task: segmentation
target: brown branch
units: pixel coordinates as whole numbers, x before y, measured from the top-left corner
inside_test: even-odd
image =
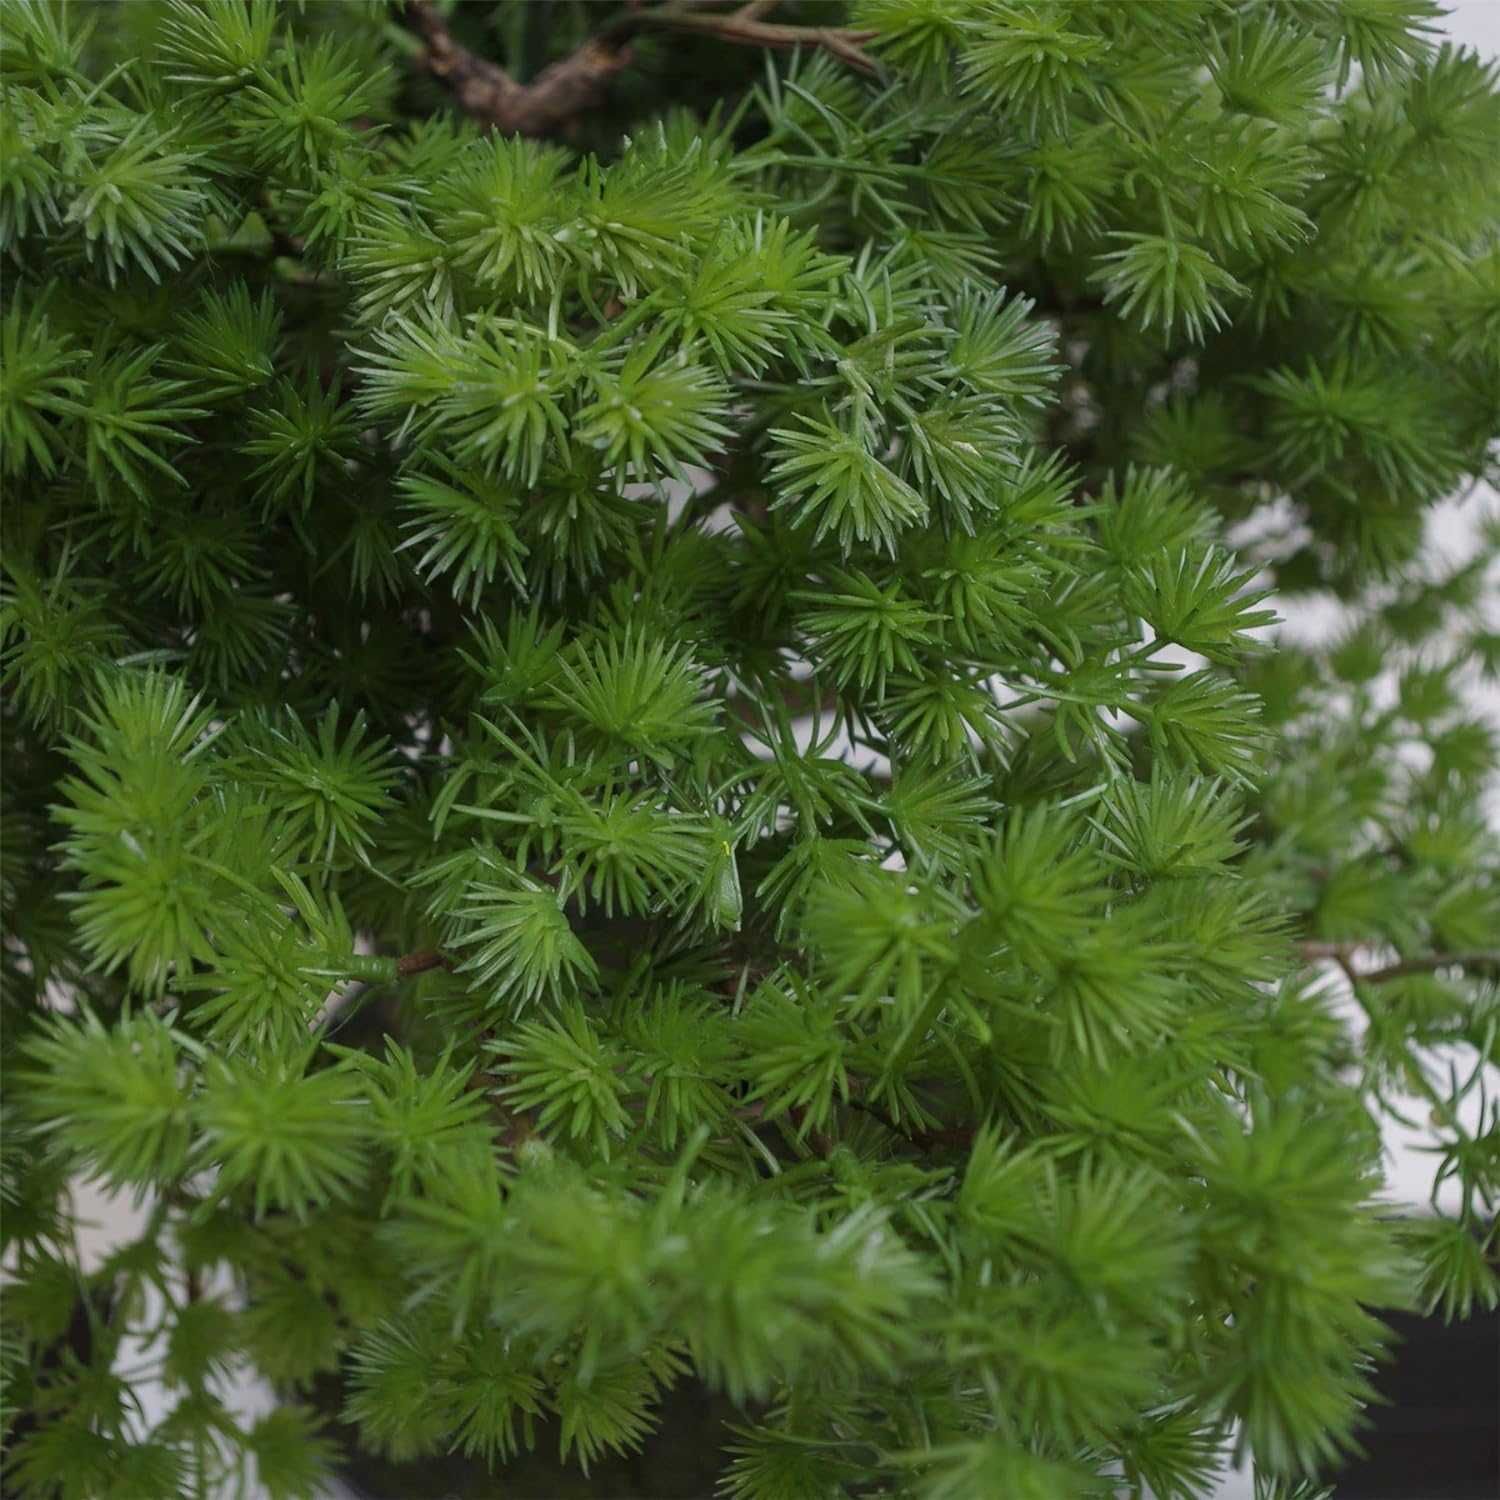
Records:
[[[303,240],[274,225],[268,225],[271,241],[273,256],[294,259],[299,259],[304,255],[305,245]]]
[[[452,969],[452,960],[441,952],[434,950],[421,950],[399,957],[396,961],[397,978],[405,978],[438,968]]]
[[[707,36],[729,44],[757,47],[770,50],[788,50],[800,47],[821,48],[859,71],[875,76],[879,71],[878,65],[861,47],[877,34],[869,29],[774,24],[758,18],[774,6],[752,1],[726,16],[703,15],[670,5],[634,12],[604,35],[657,29],[678,31]]]
[[[1309,962],[1326,959],[1338,959],[1346,956],[1353,951],[1353,945],[1312,941],[1306,941],[1298,945],[1299,954],[1304,960]]]
[[[911,1142],[924,1150],[942,1149],[955,1149],[971,1146],[978,1132],[978,1127],[970,1126],[958,1126],[925,1131],[908,1137]]]
[[[1454,954],[1436,954],[1404,960],[1358,976],[1358,983],[1380,983],[1414,974],[1430,972],[1447,967],[1467,967],[1479,965],[1500,968],[1500,951],[1480,951]]]
[[[826,1160],[831,1156],[835,1148],[835,1143],[830,1133],[823,1129],[807,1129],[807,1112],[804,1106],[792,1106],[788,1112],[789,1121],[795,1128],[797,1141],[805,1140],[809,1141],[817,1155]]]
[[[1299,952],[1304,961],[1311,962],[1322,960],[1336,961],[1351,985],[1358,984],[1360,977],[1353,966],[1352,955],[1357,945],[1309,941],[1299,944]]]
[[[779,25],[759,19],[772,6],[755,0],[724,16],[693,13],[680,0],[648,9],[634,9],[569,55],[545,68],[532,83],[519,84],[505,70],[459,45],[431,0],[406,0],[402,18],[426,45],[421,64],[448,88],[463,111],[503,133],[543,137],[557,132],[578,116],[600,106],[610,79],[633,61],[628,43],[642,31],[675,31],[711,37],[729,44],[775,49],[818,46],[864,72],[877,73],[876,64],[859,46],[875,33],[847,28]]]
[[[630,63],[629,49],[594,38],[564,59],[545,68],[532,83],[521,85],[502,69],[458,44],[431,0],[406,0],[404,19],[425,41],[424,66],[451,91],[462,110],[504,133],[549,136],[574,117],[599,105],[610,78]]]
[[[502,1146],[514,1154],[529,1141],[540,1138],[534,1121],[528,1112],[509,1110],[492,1092],[487,1095],[492,1116],[500,1126]]]
[[[1354,943],[1334,943],[1309,941],[1299,944],[1298,952],[1305,961],[1331,960],[1338,963],[1353,984],[1377,984],[1416,974],[1433,972],[1448,967],[1488,966],[1500,968],[1500,950],[1432,954],[1401,960],[1377,969],[1361,972],[1354,967],[1354,955],[1365,945]]]

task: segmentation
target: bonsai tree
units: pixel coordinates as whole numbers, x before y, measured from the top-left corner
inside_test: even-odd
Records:
[[[1500,79],[1474,55],[1437,44],[1430,0],[1176,0],[1172,5],[875,0],[852,4],[71,3],[0,4],[3,556],[5,1489],[21,1497],[313,1496],[343,1437],[387,1461],[472,1459],[492,1495],[1206,1497],[1236,1446],[1283,1497],[1356,1442],[1389,1308],[1494,1306],[1500,1147],[1483,1067],[1500,1060],[1500,857],[1482,805],[1497,753],[1464,688],[1499,667],[1491,522],[1456,562],[1423,551],[1433,507],[1494,470],[1500,422]],[[1401,1222],[1380,1188],[1384,1121],[1431,1127],[1441,1214]],[[74,1185],[90,1179],[141,1204],[145,1228],[88,1271],[77,1256]],[[1309,591],[1340,603],[1340,627],[1316,650],[1277,641],[1280,604]],[[258,1419],[224,1404],[224,1375],[248,1365],[280,1398]]]

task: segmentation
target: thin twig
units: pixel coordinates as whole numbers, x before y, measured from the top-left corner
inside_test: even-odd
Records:
[[[1353,951],[1353,945],[1312,941],[1306,941],[1298,945],[1300,956],[1308,962],[1326,959],[1337,959]]]
[[[399,957],[396,961],[396,971],[399,978],[408,977],[438,968],[452,969],[453,965],[451,958],[436,950],[421,950]]]
[[[290,234],[280,227],[269,225],[273,256],[300,260],[304,252],[306,246],[301,238]]]
[[[451,91],[463,111],[507,134],[552,135],[573,117],[599,106],[610,78],[630,63],[629,49],[593,38],[568,57],[547,67],[531,82],[522,86],[500,67],[472,53],[456,41],[431,0],[406,0],[403,17],[425,42],[424,66]]]
[[[1479,951],[1459,954],[1435,954],[1404,960],[1358,976],[1360,983],[1380,983],[1414,974],[1430,972],[1443,968],[1484,966],[1500,968],[1500,951]]]
[[[810,26],[769,23],[758,18],[773,6],[751,2],[726,16],[707,15],[666,5],[633,13],[603,34],[605,38],[651,30],[673,30],[707,36],[734,45],[750,46],[771,50],[787,50],[803,47],[823,49],[857,70],[874,76],[880,71],[877,63],[861,46],[877,34],[871,29]]]
[[[788,1110],[788,1120],[796,1129],[795,1139],[809,1141],[817,1155],[826,1160],[831,1156],[835,1148],[835,1143],[830,1133],[826,1129],[816,1128],[809,1130],[807,1124],[807,1111],[804,1106],[794,1105]]]
[[[908,1138],[916,1145],[925,1150],[930,1150],[936,1147],[945,1148],[954,1148],[971,1146],[979,1129],[974,1126],[956,1126],[921,1132]]]
[[[890,1132],[919,1150],[928,1151],[939,1148],[955,1148],[971,1146],[978,1131],[978,1126],[947,1126],[925,1131],[910,1132],[899,1125],[883,1111],[857,1098],[849,1100],[851,1106],[874,1118]]]
[[[1354,943],[1334,943],[1310,941],[1299,944],[1299,953],[1305,961],[1331,960],[1338,963],[1352,984],[1378,984],[1416,974],[1433,972],[1444,968],[1484,966],[1500,968],[1500,950],[1488,950],[1459,953],[1436,953],[1401,960],[1373,970],[1361,971],[1356,968],[1353,957],[1366,945]]]
[[[520,84],[500,67],[458,44],[432,0],[406,0],[402,17],[426,44],[422,64],[450,90],[463,111],[504,133],[544,136],[555,134],[576,117],[600,106],[611,78],[633,61],[628,43],[644,31],[675,31],[714,38],[728,44],[783,50],[799,47],[820,48],[865,73],[878,73],[877,64],[860,46],[875,34],[863,29],[772,24],[761,19],[776,1],[752,0],[727,15],[702,14],[681,0],[632,10],[566,57],[546,67],[531,83]]]

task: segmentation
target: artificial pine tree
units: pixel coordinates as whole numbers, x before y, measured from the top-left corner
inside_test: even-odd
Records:
[[[1463,699],[1474,674],[1500,675],[1500,635],[1484,610],[1499,527],[1455,566],[1423,560],[1432,506],[1493,469],[1500,418],[1500,87],[1494,67],[1436,41],[1430,0],[871,0],[842,4],[187,0],[112,5],[9,0],[0,5],[4,562],[4,1352],[7,1494],[75,1499],[314,1494],[341,1430],[384,1459],[487,1468],[487,1494],[959,1499],[1206,1495],[1237,1440],[1281,1497],[1354,1441],[1390,1307],[1495,1305],[1500,1139],[1482,1068],[1500,1060],[1500,851],[1482,808],[1498,747]],[[1401,1225],[1378,1196],[1384,1118],[1431,1125],[1453,1211]],[[83,1273],[70,1187],[90,1177],[149,1206],[144,1233]],[[1351,623],[1326,650],[1276,644],[1267,592],[1333,591]],[[224,1372],[248,1363],[283,1400],[253,1421],[221,1403]],[[133,1409],[143,1380],[165,1381],[168,1413],[152,1425]]]

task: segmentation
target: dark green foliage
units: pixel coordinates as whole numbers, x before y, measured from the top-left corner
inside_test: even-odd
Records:
[[[723,7],[442,4],[0,0],[0,478],[4,478],[2,1002],[5,1490],[23,1496],[310,1495],[337,1454],[327,1418],[388,1461],[468,1459],[491,1492],[618,1493],[624,1454],[692,1452],[732,1500],[1206,1495],[1238,1443],[1266,1496],[1306,1495],[1356,1439],[1388,1308],[1419,1303],[1456,1318],[1497,1301],[1500,848],[1484,813],[1500,747],[1465,695],[1500,669],[1491,521],[1465,559],[1428,562],[1421,545],[1438,502],[1494,472],[1500,424],[1500,85],[1494,67],[1434,40],[1427,1],[856,0],[729,18]],[[547,143],[467,119],[419,60],[432,28],[530,82],[585,43],[613,69]],[[1396,1227],[1379,1204],[1381,1121],[1429,1125],[1441,1214]],[[146,1228],[96,1269],[78,1264],[69,1184],[85,1178],[139,1198]],[[1313,650],[1275,637],[1275,601],[1316,589],[1344,607],[1337,638]],[[225,1373],[246,1364],[274,1386],[281,1404],[245,1423],[218,1404]],[[729,45],[737,25],[845,26],[791,50]],[[131,1417],[132,1381],[163,1379],[170,1411],[151,1429]]]

